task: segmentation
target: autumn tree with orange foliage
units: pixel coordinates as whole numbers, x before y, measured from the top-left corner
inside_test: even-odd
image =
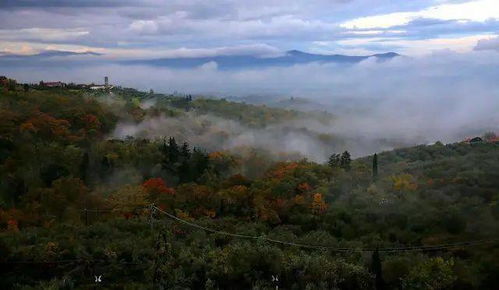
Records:
[[[38,111],[33,113],[31,118],[30,118],[20,125],[19,129],[22,134],[26,132],[42,138],[63,138],[68,136],[70,132],[69,130],[70,126],[69,121],[62,119],[58,119],[54,117],[49,114],[42,112]]]
[[[158,202],[161,204],[170,204],[172,200],[172,196],[175,195],[175,189],[168,187],[164,180],[161,178],[151,178],[146,180],[142,185],[149,197],[149,200],[153,202]]]
[[[272,224],[277,224],[281,223],[281,219],[276,211],[269,202],[265,198],[261,196],[256,196],[258,197],[255,197],[254,201],[256,216],[259,220],[271,223]]]
[[[282,162],[284,163],[279,163],[271,170],[267,173],[267,176],[272,178],[281,179],[288,175],[293,173],[300,165],[298,162]]]
[[[167,187],[167,186],[165,182],[162,178],[151,178],[144,182],[142,185],[147,191],[148,193],[153,195],[164,194],[168,194],[172,195],[176,193],[175,192],[174,189]]]
[[[311,191],[313,189],[312,186],[311,186],[306,182],[302,183],[300,183],[297,187],[297,191],[300,193],[305,193]]]
[[[327,210],[327,205],[323,198],[323,195],[320,193],[316,193],[311,197],[313,198],[311,206],[312,212],[317,215],[322,214]]]

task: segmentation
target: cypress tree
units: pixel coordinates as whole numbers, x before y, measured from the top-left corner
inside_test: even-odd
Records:
[[[331,168],[335,168],[340,166],[340,154],[336,154],[334,153],[329,157],[328,164]]]
[[[180,158],[181,156],[180,164],[178,168],[179,182],[182,183],[188,182],[192,180],[191,173],[191,168],[190,164],[191,154],[188,143],[184,142],[180,150]]]
[[[180,154],[183,159],[186,160],[190,159],[191,155],[190,148],[189,149],[189,144],[186,142],[184,142],[180,150]]]
[[[209,160],[208,155],[204,152],[196,148],[194,148],[192,154],[191,163],[192,161],[192,176],[191,176],[194,181],[198,179],[204,172],[204,171],[208,169],[209,164]]]
[[[163,169],[167,169],[169,165],[170,161],[169,160],[169,148],[166,141],[166,137],[164,140],[163,138],[163,143],[160,147],[160,151],[162,154],[162,156],[161,165]]]
[[[173,163],[177,162],[179,155],[179,149],[174,137],[170,137],[168,143],[168,158],[171,163]]]
[[[87,150],[83,155],[82,160],[80,164],[80,171],[81,179],[86,185],[87,183],[88,174],[89,162],[89,154]]]
[[[347,151],[346,151],[342,153],[340,160],[340,167],[348,171],[350,170],[351,156],[349,152]]]
[[[372,171],[373,177],[373,181],[376,181],[378,176],[378,158],[376,152],[373,157],[373,167]]]
[[[163,155],[162,164],[162,169],[167,170],[170,174],[177,175],[177,169],[178,165],[177,161],[179,160],[180,151],[178,146],[174,138],[175,137],[170,137],[167,143],[165,139],[163,142],[163,145],[161,149]]]
[[[385,284],[382,275],[382,267],[381,260],[380,258],[378,249],[377,249],[373,252],[372,257],[372,271],[375,276],[375,285],[377,290],[380,290],[385,289],[384,286]]]

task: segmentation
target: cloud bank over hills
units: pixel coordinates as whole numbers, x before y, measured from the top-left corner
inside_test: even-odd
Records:
[[[272,102],[280,98],[301,97],[316,105],[312,106],[332,113],[338,117],[329,127],[313,128],[317,131],[333,133],[352,138],[390,138],[399,140],[403,143],[429,143],[439,140],[447,142],[460,140],[466,136],[480,134],[488,130],[497,130],[499,126],[499,86],[497,80],[499,73],[499,53],[491,50],[461,54],[448,51],[441,51],[425,57],[396,57],[382,62],[372,57],[354,63],[320,62],[301,63],[284,66],[247,67],[235,70],[222,69],[213,61],[196,66],[182,69],[154,65],[109,63],[105,64],[53,66],[33,64],[30,70],[20,67],[0,68],[0,74],[5,74],[23,81],[58,80],[80,82],[99,82],[103,76],[109,75],[112,83],[147,90],[151,88],[159,92],[179,92],[222,97],[260,95]]]

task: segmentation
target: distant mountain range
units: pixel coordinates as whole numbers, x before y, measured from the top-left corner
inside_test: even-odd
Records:
[[[100,56],[102,54],[90,51],[84,52],[61,51],[59,50],[46,50],[35,54],[30,55],[14,54],[6,54],[0,55],[1,60],[2,59],[42,59],[54,57],[60,57],[84,55]]]
[[[273,57],[264,57],[252,55],[225,55],[201,57],[188,57],[145,59],[123,60],[113,60],[97,58],[87,58],[83,59],[75,58],[70,58],[76,56],[101,56],[102,54],[90,51],[84,52],[78,52],[54,50],[46,50],[39,53],[31,55],[9,54],[0,54],[0,61],[6,61],[3,63],[21,65],[31,65],[37,63],[44,63],[48,61],[52,62],[65,63],[69,62],[85,64],[97,63],[101,64],[105,62],[110,63],[117,63],[127,65],[142,65],[177,68],[183,69],[199,67],[206,64],[212,63],[216,63],[218,69],[236,69],[266,67],[287,66],[310,63],[334,63],[353,64],[372,57],[379,61],[385,61],[401,55],[393,52],[361,56],[353,56],[336,54],[332,55],[316,54],[308,53],[296,50],[292,50],[288,51],[282,55]]]
[[[304,52],[296,50],[289,50],[283,56],[271,57],[261,57],[250,55],[231,55],[207,57],[193,57],[171,58],[165,58],[142,60],[131,60],[123,61],[122,64],[137,65],[137,64],[146,65],[179,68],[189,68],[198,67],[211,62],[216,63],[219,69],[234,69],[252,67],[283,66],[290,66],[298,64],[303,64],[315,62],[320,63],[357,63],[368,58],[373,57],[380,61],[385,61],[401,55],[393,52],[362,56],[352,56],[336,54],[332,55],[314,54]]]

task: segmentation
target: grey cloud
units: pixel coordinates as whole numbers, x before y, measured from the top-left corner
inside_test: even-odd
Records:
[[[266,57],[277,56],[283,54],[283,52],[277,48],[266,44],[262,44],[254,43],[256,44],[225,47],[206,48],[198,49],[189,49],[185,48],[170,50],[166,50],[163,54],[164,57],[205,57],[209,56],[230,55],[250,55]]]
[[[443,20],[423,18],[419,18],[410,22],[409,24],[403,26],[399,26],[391,29],[398,29],[406,31],[405,35],[412,38],[425,39],[435,38],[439,36],[460,34],[467,35],[481,33],[493,33],[499,30],[499,20],[490,20],[483,22],[479,22],[469,21],[465,22],[454,20]]]
[[[148,3],[148,1],[132,0],[108,0],[104,1],[96,0],[45,0],[41,1],[37,0],[0,0],[0,8],[17,8],[34,7],[38,8],[57,7],[112,7],[135,6],[140,6]]]
[[[359,29],[345,30],[342,34],[343,37],[356,38],[369,38],[376,37],[383,38],[379,41],[383,41],[393,39],[434,39],[440,37],[460,35],[467,35],[493,33],[499,31],[499,20],[490,20],[482,22],[468,21],[464,22],[456,20],[444,20],[428,18],[418,18],[405,25],[394,26],[384,29]],[[377,31],[377,34],[367,34],[371,31]],[[364,32],[366,34],[360,34]]]
[[[283,5],[282,1],[232,1],[220,0],[207,2],[198,0],[140,1],[64,1],[60,0],[38,1],[4,1],[0,2],[0,7],[21,7],[17,10],[0,13],[4,29],[34,28],[84,27],[98,34],[103,25],[111,25],[117,30],[113,38],[119,38],[123,41],[133,38],[140,38],[140,35],[128,35],[123,28],[128,26],[134,21],[156,21],[160,27],[158,31],[161,35],[184,34],[189,38],[202,37],[208,30],[202,27],[206,26],[214,30],[207,35],[217,35],[213,32],[228,30],[226,38],[248,35],[256,35],[255,31],[247,31],[258,29],[266,36],[277,35],[276,29],[283,30],[284,18],[291,18],[297,20],[288,28],[291,32],[296,26],[298,21],[302,22],[301,26],[316,22],[324,23],[316,26],[333,25],[334,20],[326,21],[322,20],[315,14],[336,6],[343,7],[344,3],[349,1],[328,1],[324,0],[304,1],[297,1]],[[312,35],[315,31],[309,29],[305,34]],[[129,7],[131,6],[146,6],[144,7]],[[25,21],[28,16],[30,21]]]
[[[495,50],[499,51],[499,37],[494,37],[496,38],[492,38],[479,40],[477,44],[474,49],[478,51],[481,50]]]
[[[123,48],[150,47],[156,49],[186,47],[197,48],[218,46],[245,45],[249,43],[267,43],[282,49],[307,48],[315,41],[333,41],[348,38],[366,38],[370,35],[360,35],[337,26],[343,20],[372,14],[372,5],[377,7],[376,13],[385,13],[403,10],[420,9],[429,5],[433,1],[418,1],[418,3],[399,3],[395,6],[387,0],[372,0],[368,6],[363,1],[323,0],[294,1],[285,3],[279,0],[234,1],[224,0],[205,1],[199,0],[81,1],[58,0],[38,1],[19,0],[21,1],[0,0],[0,20],[0,28],[7,30],[34,29],[79,29],[90,33],[77,38],[47,39],[41,34],[36,37],[20,31],[6,37],[0,37],[0,41],[29,41],[47,44],[53,43],[91,46],[106,48],[118,47]],[[439,36],[459,33],[464,34],[487,32],[498,29],[498,22],[472,23],[444,22],[426,19],[421,19],[396,29],[407,30],[403,33],[394,33],[389,30],[384,31],[380,36],[387,38],[425,39]]]

